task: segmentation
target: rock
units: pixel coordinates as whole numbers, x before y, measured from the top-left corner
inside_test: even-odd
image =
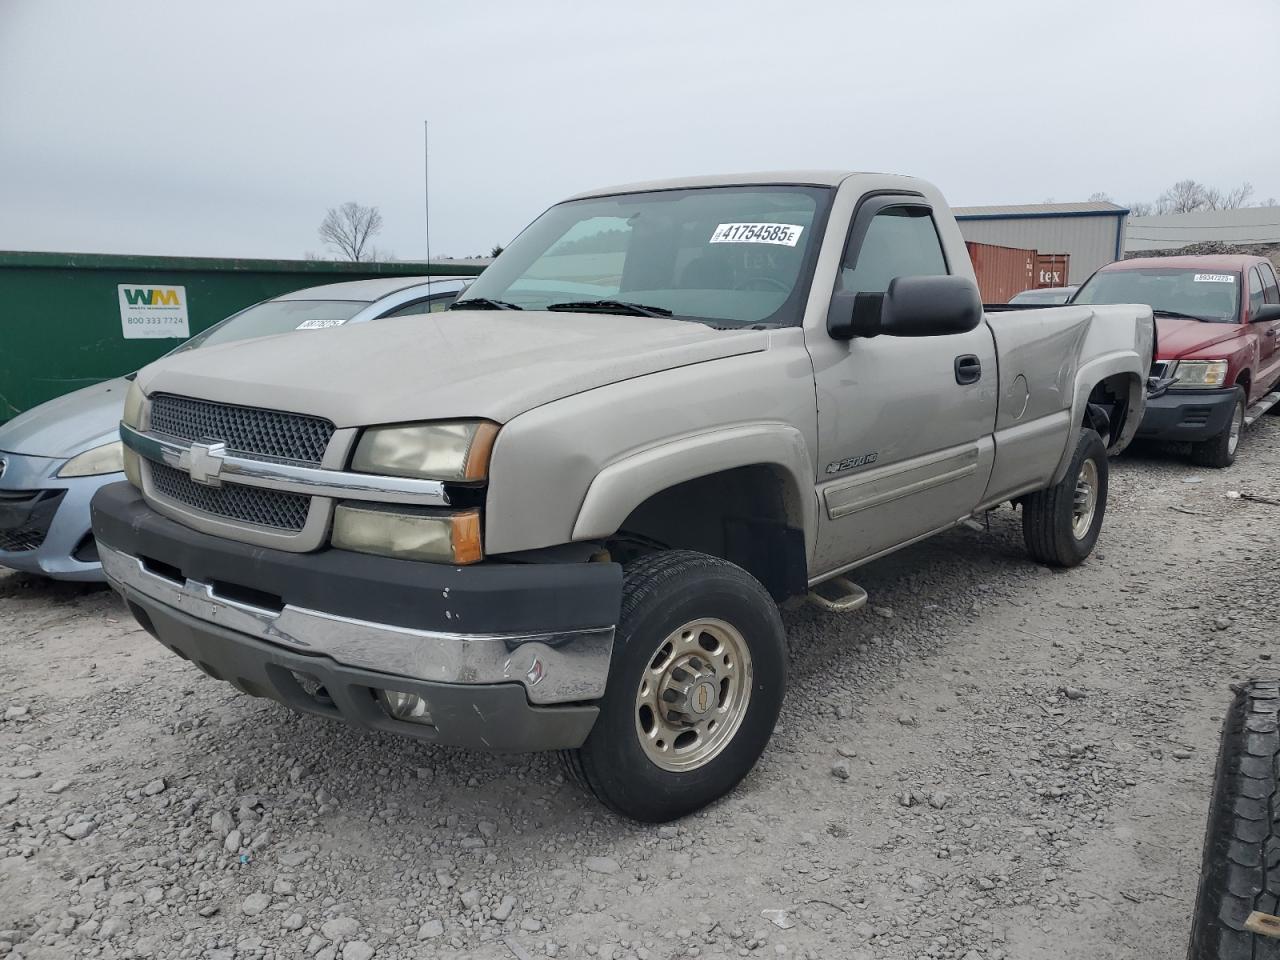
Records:
[[[1189,759],[1192,755],[1191,751],[1184,748],[1181,748],[1172,750],[1172,756],[1176,759],[1182,760]]]
[[[885,619],[891,619],[895,616],[894,609],[882,606],[872,606],[871,610],[875,615]]]
[[[932,794],[929,799],[930,806],[936,809],[941,810],[946,806],[950,799],[949,794],[941,791],[937,791]]]
[[[231,832],[235,827],[235,822],[230,813],[224,810],[219,810],[213,814],[210,820],[210,827],[213,833],[217,836],[219,840],[224,840]]]
[[[912,714],[902,714],[897,717],[897,723],[903,726],[913,727],[917,725],[917,718]]]
[[[27,766],[25,767],[11,767],[0,769],[0,776],[5,776],[14,779],[24,780],[38,778],[40,775],[40,771],[32,767]]]
[[[129,924],[125,919],[118,917],[112,916],[103,921],[96,934],[96,939],[101,940],[109,940],[117,936],[129,933]]]
[[[834,778],[841,780],[848,780],[851,776],[851,767],[847,760],[842,759],[833,763],[831,767],[831,773]]]
[[[304,922],[302,915],[295,912],[287,916],[282,922],[283,929],[290,931],[295,931],[299,929],[303,926]]]
[[[857,757],[857,753],[855,747],[851,744],[842,744],[837,746],[836,751],[841,757],[852,759]]]
[[[468,910],[474,909],[479,904],[481,896],[478,890],[472,889],[460,893],[460,900],[463,907]]]
[[[781,929],[789,929],[795,926],[795,923],[787,910],[779,909],[767,909],[760,912],[761,916],[768,920]]]
[[[149,796],[155,796],[165,791],[167,787],[166,781],[162,778],[158,778],[146,784],[143,788],[144,795]]]
[[[493,917],[500,921],[504,921],[508,919],[513,911],[517,901],[515,897],[510,895],[505,895],[502,899],[499,905],[493,910]]]
[[[69,838],[73,840],[80,840],[85,838],[91,834],[96,830],[97,826],[94,822],[87,820],[83,820],[75,823],[70,826],[63,829],[62,833]]]
[[[242,843],[242,832],[238,829],[232,829],[225,837],[223,846],[226,852],[233,854],[238,852]]]
[[[614,874],[620,871],[620,866],[615,859],[604,857],[587,857],[584,863],[585,868],[589,871],[602,874]]]
[[[431,919],[422,923],[419,927],[417,933],[418,940],[432,939],[443,935],[444,929],[442,921],[438,919]]]
[[[479,833],[486,839],[492,839],[496,836],[497,830],[496,824],[486,821],[479,821],[477,828]]]
[[[269,894],[263,893],[256,893],[250,895],[243,900],[241,907],[241,912],[247,916],[257,916],[264,912],[270,905],[271,899]]]
[[[1213,622],[1213,626],[1216,631],[1224,631],[1230,628],[1233,622],[1228,618],[1224,616],[1217,616]]]
[[[978,880],[978,885],[981,890],[988,891],[993,890],[996,885],[992,880],[986,877],[980,877]]]
[[[44,792],[56,795],[60,794],[72,786],[72,781],[68,779],[60,779],[51,784]]]
[[[220,906],[215,904],[211,904],[200,908],[198,912],[199,915],[204,918],[209,918],[217,915],[220,911]]]
[[[1087,694],[1083,689],[1071,686],[1060,687],[1060,691],[1068,700],[1078,701],[1086,698]]]
[[[7,721],[14,721],[22,719],[26,719],[29,715],[29,707],[24,705],[14,705],[6,708],[4,718]]]
[[[541,922],[534,918],[530,917],[525,917],[520,924],[520,929],[526,932],[537,932],[541,930],[543,926]]]
[[[295,892],[295,887],[293,883],[287,880],[281,879],[276,879],[273,884],[272,892],[277,895],[282,896],[292,896]]]
[[[904,884],[912,893],[921,893],[929,889],[931,885],[927,878],[920,875],[911,874],[904,879]]]
[[[321,926],[321,934],[330,941],[348,940],[354,937],[359,931],[359,922],[353,917],[337,917],[326,921]]]
[[[899,805],[905,808],[911,807],[914,803],[914,797],[910,791],[903,791],[897,797]]]
[[[342,960],[371,960],[375,954],[375,950],[364,941],[356,940],[345,944],[341,953]]]

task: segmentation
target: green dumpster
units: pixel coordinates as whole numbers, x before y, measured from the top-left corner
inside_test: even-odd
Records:
[[[0,251],[0,424],[31,407],[75,389],[136,370],[172,349],[186,338],[253,303],[300,288],[343,281],[392,276],[450,276],[479,274],[480,266],[400,263],[226,259]]]

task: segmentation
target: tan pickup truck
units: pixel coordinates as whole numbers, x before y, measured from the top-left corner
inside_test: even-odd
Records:
[[[1092,551],[1106,511],[1108,452],[1127,444],[1142,417],[1153,340],[1151,310],[1137,306],[1067,306],[984,316],[961,235],[941,194],[925,181],[898,176],[813,171],[687,179],[591,191],[550,208],[514,241],[447,313],[193,351],[144,368],[133,385],[122,425],[129,481],[101,489],[92,509],[105,572],[139,621],[170,650],[246,692],[361,726],[489,750],[561,750],[568,771],[609,806],[649,822],[682,816],[734,788],[765,749],[783,701],[788,666],[778,602],[820,591],[827,606],[853,608],[866,600],[849,571],[1009,500],[1022,508],[1027,549],[1039,563],[1076,565]]]

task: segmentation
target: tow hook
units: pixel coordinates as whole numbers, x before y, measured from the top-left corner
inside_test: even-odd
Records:
[[[867,591],[844,576],[836,576],[817,584],[807,595],[807,601],[818,608],[835,613],[848,613],[862,608],[868,601]]]

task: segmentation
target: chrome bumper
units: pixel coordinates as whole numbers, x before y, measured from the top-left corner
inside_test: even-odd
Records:
[[[339,664],[417,680],[457,684],[486,684],[518,682],[524,686],[529,702],[541,705],[597,700],[605,693],[615,628],[610,627],[545,634],[465,634],[410,629],[343,617],[287,604],[277,611],[218,596],[213,585],[188,579],[181,583],[148,569],[140,559],[98,541],[103,570],[110,584],[127,599],[139,596],[174,609],[197,620],[302,654],[327,656]]]

